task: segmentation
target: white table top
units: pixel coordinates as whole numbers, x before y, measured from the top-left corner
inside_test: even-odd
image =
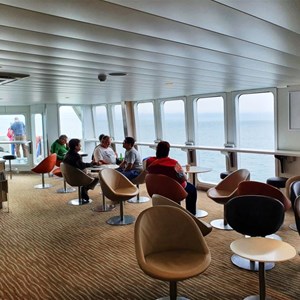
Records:
[[[207,168],[198,166],[190,166],[190,168],[187,172],[186,167],[187,166],[182,166],[184,172],[188,174],[199,173],[203,173],[212,171],[212,169],[211,168]]]
[[[113,169],[117,169],[119,166],[116,164],[101,164],[103,165],[96,166],[96,165],[92,167],[87,168],[88,170],[93,171],[100,171],[100,170],[108,168]]]
[[[296,251],[294,247],[287,243],[282,241],[268,238],[258,237],[252,237],[248,238],[244,238],[236,240],[231,243],[230,247],[233,252],[238,255],[242,257],[253,261],[264,262],[276,262],[285,261],[291,259],[296,256]]]

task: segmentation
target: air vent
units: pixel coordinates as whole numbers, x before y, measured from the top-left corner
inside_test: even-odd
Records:
[[[0,85],[4,85],[15,81],[18,80],[24,79],[25,78],[30,76],[25,74],[8,73],[4,73],[0,72]]]

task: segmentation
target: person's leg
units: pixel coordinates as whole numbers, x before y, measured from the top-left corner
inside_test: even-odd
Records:
[[[130,180],[131,180],[139,175],[139,171],[135,170],[128,170],[130,171],[126,171],[120,172],[125,176]]]
[[[196,214],[196,208],[197,194],[197,190],[195,186],[188,182],[187,181],[187,185],[185,189],[188,194],[188,195],[186,199],[186,209],[191,213],[194,215]]]
[[[16,154],[19,159],[21,155],[20,154],[20,144],[15,144]],[[21,139],[17,136],[14,137],[15,141],[19,141]]]
[[[22,144],[23,155],[24,159],[26,157],[28,157],[28,149],[26,145],[24,144]],[[21,139],[22,141],[26,141],[26,136],[22,136]]]

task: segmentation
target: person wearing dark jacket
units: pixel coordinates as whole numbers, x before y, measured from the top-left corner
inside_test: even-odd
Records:
[[[79,139],[71,139],[69,142],[69,149],[65,156],[63,160],[63,162],[72,166],[79,169],[84,171],[86,168],[94,166],[93,165],[93,163],[87,163],[83,162],[81,155],[78,153],[81,149],[81,144]],[[94,178],[93,182],[88,185],[81,188],[81,192],[82,198],[86,201],[90,200],[89,199],[88,192],[89,189],[94,189],[97,184],[99,180],[98,178]]]

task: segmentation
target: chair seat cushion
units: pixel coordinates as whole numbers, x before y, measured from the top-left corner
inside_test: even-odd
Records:
[[[284,188],[287,180],[289,178],[283,177],[272,177],[267,179],[267,184],[271,185],[278,188]]]
[[[182,280],[196,276],[201,273],[209,266],[210,260],[208,255],[204,253],[200,253],[196,251],[182,249],[175,251],[165,251],[151,254],[145,257],[145,266],[147,270],[143,269],[148,275],[154,278],[167,281],[178,281]]]
[[[8,160],[12,160],[16,159],[16,156],[14,155],[5,155],[4,154],[3,159]]]

